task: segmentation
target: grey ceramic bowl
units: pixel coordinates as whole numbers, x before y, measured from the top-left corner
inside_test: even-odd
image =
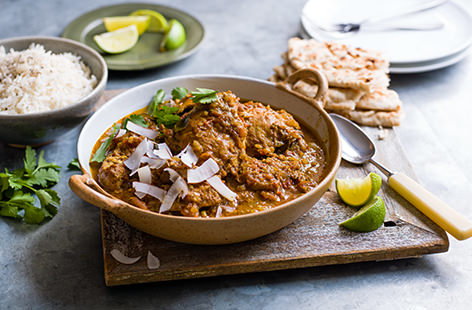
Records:
[[[81,57],[82,61],[89,67],[97,79],[97,85],[93,91],[79,101],[69,106],[60,109],[37,113],[32,113],[20,115],[0,115],[0,142],[11,144],[24,145],[39,145],[51,142],[80,124],[83,120],[95,110],[95,107],[104,91],[106,85],[108,74],[107,66],[103,58],[97,52],[83,44],[68,39],[52,37],[18,37],[8,39],[0,40],[0,46],[4,46],[6,50],[12,49],[19,50],[23,50],[28,48],[33,43],[41,44],[48,50],[57,53],[70,52]]]

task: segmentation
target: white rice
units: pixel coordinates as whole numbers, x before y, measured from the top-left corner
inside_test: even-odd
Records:
[[[47,111],[62,108],[75,103],[87,95],[93,90],[97,83],[96,77],[92,75],[90,69],[83,63],[79,57],[69,53],[55,54],[45,50],[42,45],[32,44],[28,49],[21,51],[11,50],[7,52],[4,47],[0,45],[0,114],[23,114]]]

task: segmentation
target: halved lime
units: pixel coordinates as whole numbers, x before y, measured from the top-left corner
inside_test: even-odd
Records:
[[[141,9],[143,10],[138,10],[131,13],[130,16],[146,16],[150,17],[150,23],[148,29],[148,31],[153,32],[165,32],[167,31],[169,26],[167,21],[165,17],[160,13],[152,10],[146,9]]]
[[[381,186],[382,182],[382,178],[377,174],[372,172],[364,178],[358,178],[336,179],[336,187],[338,194],[344,203],[354,207],[359,207],[363,205],[373,198],[378,192]]]
[[[136,25],[132,25],[127,27],[119,29],[115,31],[109,32],[93,36],[94,40],[99,47],[104,51],[111,54],[115,54],[124,52],[129,50],[137,44],[139,38],[139,34]]]
[[[339,225],[344,227],[352,231],[363,232],[370,232],[375,230],[379,228],[383,223],[385,218],[386,212],[385,204],[381,197],[375,196],[371,201],[360,209],[349,219],[339,224]]]
[[[173,19],[169,21],[169,27],[168,31],[161,42],[161,46],[160,47],[161,51],[172,50],[176,49],[184,44],[186,40],[186,34],[184,26],[177,20]]]
[[[150,25],[151,18],[148,16],[117,16],[115,17],[106,17],[102,20],[107,31],[111,32],[132,25],[136,25],[139,35],[140,35],[146,31]]]

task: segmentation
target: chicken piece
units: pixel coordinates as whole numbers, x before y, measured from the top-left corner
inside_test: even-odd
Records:
[[[303,148],[307,148],[304,140],[302,132],[299,125],[290,114],[283,110],[275,110],[269,109],[261,103],[255,102],[248,102],[241,106],[241,114],[247,125],[248,131],[246,142],[246,152],[251,156],[259,158],[276,153],[281,153],[288,148],[294,143],[299,143]]]
[[[246,124],[241,118],[238,113],[240,104],[239,98],[230,92],[218,93],[218,100],[210,104],[201,104],[195,107],[196,110],[190,113],[186,127],[183,130],[175,132],[173,136],[166,137],[166,142],[174,152],[178,152],[190,144],[199,159],[198,166],[211,156],[222,168],[223,173],[223,177],[227,174],[237,175],[240,162],[239,155],[245,152],[245,138],[247,134]]]

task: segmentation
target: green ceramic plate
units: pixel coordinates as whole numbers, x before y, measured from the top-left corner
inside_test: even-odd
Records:
[[[139,70],[157,67],[169,64],[177,61],[189,56],[195,51],[202,41],[204,37],[204,29],[202,24],[194,17],[182,11],[165,6],[155,4],[143,3],[130,3],[103,7],[89,12],[79,17],[70,23],[65,29],[62,35],[63,37],[75,40],[83,43],[102,53],[108,65],[108,68],[114,70]],[[101,22],[101,18],[112,16],[124,16],[128,15],[132,12],[141,9],[147,9],[154,10],[161,13],[168,19],[177,19],[183,24],[187,33],[187,40],[184,45],[175,50],[166,52],[159,52],[159,44],[162,38],[163,34],[157,33],[144,33],[140,38],[138,43],[130,50],[124,53],[115,55],[104,54],[98,47],[93,40],[94,35],[106,32],[105,28]]]

